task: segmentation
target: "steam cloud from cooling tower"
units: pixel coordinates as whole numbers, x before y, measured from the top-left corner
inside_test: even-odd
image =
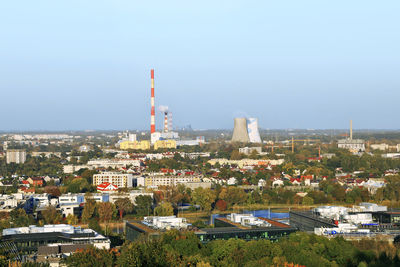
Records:
[[[256,118],[249,118],[248,121],[248,130],[249,138],[251,143],[261,143],[261,139],[258,128],[258,119]]]
[[[261,143],[261,140],[258,128],[258,119],[256,118],[249,118],[248,120],[245,118],[234,118],[234,129],[233,131],[232,142],[253,143]]]
[[[160,105],[158,108],[159,111],[164,113],[168,113],[169,109],[169,107],[164,105]]]

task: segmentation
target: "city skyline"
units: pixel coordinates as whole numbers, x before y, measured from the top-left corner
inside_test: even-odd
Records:
[[[400,23],[395,10],[400,4],[392,0],[385,5],[371,1],[361,1],[326,3],[311,1],[281,3],[269,1],[233,1],[190,3],[180,1],[141,3],[126,1],[113,2],[73,1],[66,3],[48,1],[36,2],[24,1],[23,5],[11,2],[5,3],[0,11],[0,23],[7,26],[0,29],[3,41],[0,45],[0,71],[3,77],[0,81],[3,109],[0,124],[0,131],[46,130],[55,131],[92,129],[97,130],[150,129],[150,69],[155,68],[155,106],[168,105],[173,113],[174,125],[183,126],[191,124],[194,129],[232,129],[234,116],[258,117],[260,128],[275,129],[348,129],[348,120],[353,119],[355,129],[399,129],[395,115],[399,112],[396,100],[400,97],[398,73],[400,69],[398,47],[400,39],[397,34]],[[163,115],[156,110],[156,128],[161,129]]]

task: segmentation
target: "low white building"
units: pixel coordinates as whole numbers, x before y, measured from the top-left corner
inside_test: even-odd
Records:
[[[384,143],[380,144],[372,144],[370,145],[371,149],[376,150],[378,150],[385,151],[389,149],[389,145]]]
[[[237,179],[234,177],[232,177],[227,180],[227,185],[236,185],[237,183]]]
[[[244,155],[249,155],[253,153],[254,150],[257,154],[261,154],[262,152],[262,147],[242,147],[244,148],[239,148],[239,153],[246,154]]]
[[[262,179],[261,178],[258,182],[258,187],[265,187],[267,184],[266,180]]]
[[[185,218],[173,216],[151,216],[143,218],[145,219],[141,222],[148,226],[157,229],[167,230],[172,229],[185,229],[189,226]]]
[[[10,228],[2,230],[2,239],[17,242],[21,242],[18,240],[24,240],[24,242],[32,238],[37,239],[39,238],[42,243],[47,245],[56,244],[68,245],[69,244],[88,244],[100,249],[110,249],[111,243],[109,239],[91,229],[84,229],[70,225],[62,224],[55,224],[51,225],[45,225],[42,227],[32,225],[28,227]]]
[[[84,203],[85,199],[83,194],[77,194],[67,193],[69,194],[64,194],[60,196],[59,197],[59,203],[60,205],[64,205],[79,204]]]
[[[66,204],[60,205],[60,210],[63,216],[63,217],[67,217],[69,215],[76,215],[76,214],[75,210],[79,210],[80,208],[80,204],[74,204],[70,203],[72,204]]]
[[[197,188],[211,188],[212,184],[211,182],[205,182],[201,181],[203,182],[194,182],[178,183],[179,184],[183,184],[184,186],[193,190]]]
[[[342,139],[338,141],[338,148],[341,148],[349,150],[349,151],[354,153],[359,152],[364,152],[365,150],[365,144],[364,140],[360,139]]]
[[[280,179],[277,179],[272,182],[272,186],[273,188],[275,187],[279,187],[284,185],[284,181]]]
[[[227,219],[235,223],[238,223],[242,225],[242,226],[246,226],[250,227],[254,226],[259,227],[269,227],[272,225],[268,222],[260,219],[251,214],[241,214],[233,213],[229,215],[228,214]]]
[[[88,169],[95,169],[91,166],[83,165],[75,165],[69,164],[71,165],[64,165],[63,167],[63,171],[65,174],[69,174],[79,171],[79,170],[87,168]]]
[[[141,164],[140,160],[132,159],[93,159],[95,160],[91,160],[86,164],[90,167],[97,168],[114,168],[119,169],[124,168],[128,166],[136,167],[140,167],[142,165]]]

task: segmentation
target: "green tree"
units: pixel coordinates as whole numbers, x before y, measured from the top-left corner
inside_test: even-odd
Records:
[[[211,189],[207,189],[200,187],[194,190],[192,194],[192,197],[194,204],[200,205],[201,210],[207,211],[211,211],[212,205],[216,198],[215,194]]]
[[[77,216],[73,215],[74,214],[69,214],[66,218],[68,224],[72,225],[76,225],[78,223],[78,219]]]
[[[129,198],[120,198],[115,201],[115,205],[117,208],[119,212],[120,219],[122,220],[123,214],[124,212],[128,213],[132,212],[134,207],[132,203]]]
[[[102,233],[103,231],[103,230],[100,225],[98,220],[94,218],[91,218],[89,221],[88,228],[93,230],[99,233]]]
[[[87,222],[93,217],[95,212],[96,206],[96,201],[91,198],[88,197],[88,195],[86,195],[85,198],[86,199],[82,213],[82,221],[86,223]]]
[[[105,267],[114,266],[116,260],[116,256],[113,251],[109,251],[92,247],[88,247],[90,248],[84,250],[80,250],[74,253],[70,256],[61,261],[68,266],[75,267],[75,266],[84,267]]]
[[[99,216],[100,221],[103,222],[107,222],[111,221],[115,208],[113,204],[109,202],[102,202],[97,204],[97,209]]]
[[[173,208],[171,204],[172,203],[167,202],[163,202],[158,206],[156,207],[154,211],[156,216],[168,216],[173,215]]]
[[[28,215],[26,213],[24,209],[15,209],[10,212],[10,222],[11,222],[13,227],[21,227],[28,226],[31,224],[33,224],[33,218],[32,218]]]
[[[119,266],[144,266],[161,266],[159,267],[168,266],[177,266],[175,265],[168,264],[167,260],[168,258],[165,250],[161,242],[154,240],[148,240],[150,241],[130,242],[126,243],[122,246],[121,250],[121,254],[118,258],[117,262]]]
[[[242,204],[246,202],[247,198],[247,196],[243,189],[236,187],[229,187],[222,189],[220,194],[219,197],[219,198],[224,200],[227,202],[228,206],[231,206],[237,204]]]
[[[314,203],[314,199],[312,197],[306,196],[304,198],[303,196],[302,203],[304,205],[313,205]]]
[[[46,224],[56,224],[61,222],[62,217],[58,210],[53,206],[49,205],[42,211],[42,215],[44,220]]]
[[[233,150],[235,151],[232,151],[230,158],[232,160],[240,160],[242,157],[241,152],[240,154],[238,150]]]
[[[143,216],[152,214],[152,206],[153,200],[150,196],[144,195],[140,195],[136,197],[135,201],[136,205],[135,206],[135,210],[138,215]]]

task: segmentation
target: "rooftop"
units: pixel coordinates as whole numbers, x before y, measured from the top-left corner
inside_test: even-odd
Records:
[[[34,225],[30,225],[29,227],[25,227],[13,228],[4,229],[2,233],[3,236],[12,235],[24,234],[43,233],[57,233],[78,234],[90,234],[94,233],[94,231],[90,229],[83,229],[79,227],[75,227],[71,225],[63,224],[55,224],[51,225],[44,225],[43,227],[39,227]]]

